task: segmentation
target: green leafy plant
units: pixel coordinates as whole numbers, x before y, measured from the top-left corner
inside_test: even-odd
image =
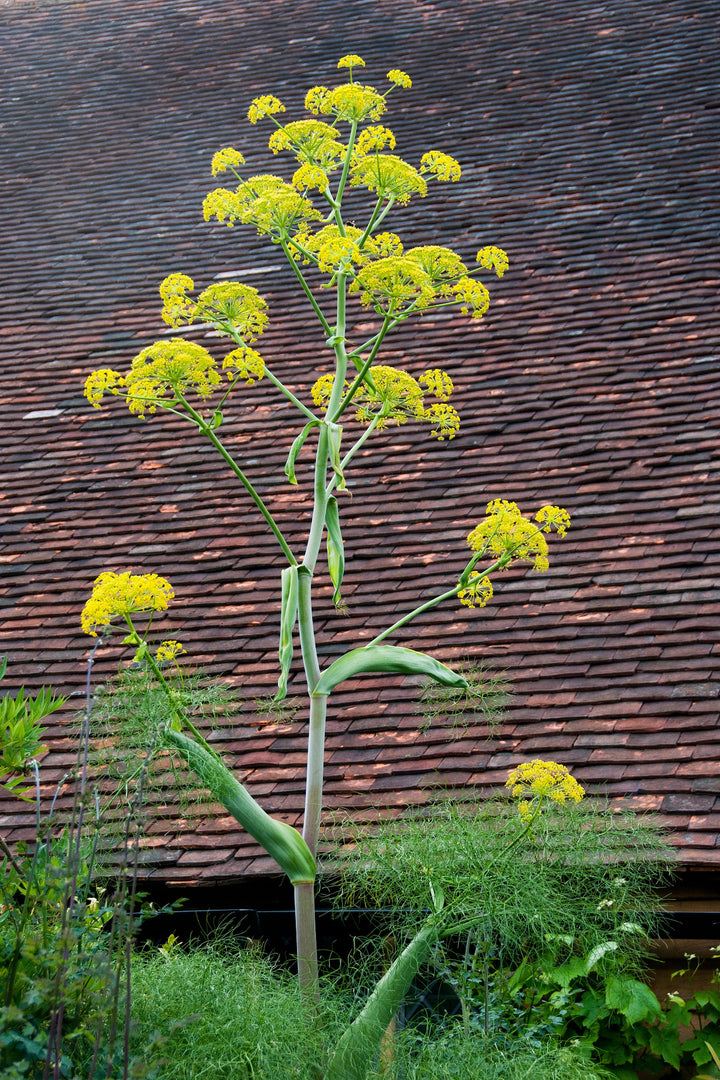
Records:
[[[232,146],[219,150],[212,160],[213,175],[231,174],[233,187],[212,190],[204,202],[205,219],[250,226],[283,251],[317,327],[319,366],[310,391],[289,387],[254,346],[267,324],[266,302],[252,286],[230,281],[217,282],[195,294],[191,277],[173,273],[160,285],[165,323],[172,328],[208,327],[231,348],[221,359],[186,337],[165,338],[142,350],[124,373],[106,367],[89,375],[85,396],[97,408],[107,393],[122,398],[132,413],[143,418],[162,409],[187,421],[220,455],[273,535],[286,564],[281,572],[277,702],[284,700],[298,639],[305,677],[309,726],[303,834],[268,816],[232,774],[177,694],[165,667],[184,651],[179,641],[152,646],[149,632],[154,614],[163,612],[174,595],[170,582],[157,574],[101,573],[82,614],[82,626],[92,636],[119,622],[135,659],[166,696],[166,711],[156,730],[156,746],[172,751],[281,866],[294,886],[300,985],[310,998],[317,998],[319,982],[315,928],[315,865],[323,800],[324,731],[329,696],[344,680],[367,674],[406,674],[463,694],[473,707],[480,702],[467,677],[425,653],[387,643],[388,638],[441,603],[459,600],[469,607],[483,607],[493,595],[491,576],[520,561],[541,572],[548,568],[547,532],[566,533],[570,516],[560,506],[542,506],[531,521],[513,502],[495,498],[466,537],[471,554],[462,572],[442,592],[418,604],[377,635],[322,668],[313,627],[313,593],[319,556],[325,551],[335,607],[344,611],[342,591],[346,555],[342,532],[342,501],[352,482],[352,465],[373,434],[413,422],[442,442],[453,440],[461,420],[449,401],[454,388],[449,374],[435,367],[413,374],[379,361],[388,336],[404,321],[454,306],[460,314],[478,320],[488,308],[489,292],[478,276],[487,270],[501,277],[509,265],[505,252],[489,244],[478,249],[473,269],[452,249],[436,244],[407,248],[397,234],[383,230],[390,211],[426,194],[428,181],[455,182],[461,168],[451,156],[431,148],[415,166],[394,154],[395,134],[381,123],[391,93],[411,87],[411,77],[395,68],[388,73],[389,87],[383,91],[355,80],[363,58],[348,54],[337,64],[349,80],[335,87],[312,86],[304,101],[311,118],[280,123],[285,107],[273,94],[254,99],[247,114],[251,124],[266,119],[273,125],[269,150],[296,158],[291,179],[246,173],[244,155]],[[285,534],[242,464],[221,440],[226,404],[262,379],[293,408],[297,421],[284,470],[289,484],[298,484],[306,451],[314,444],[311,515],[304,541]],[[444,911],[439,899],[434,911],[387,971],[327,1065],[327,1079],[365,1076],[388,1021],[432,943],[458,923],[454,910]],[[352,205],[353,225],[347,219],[346,200],[353,187],[370,194],[367,211]],[[149,623],[139,629],[137,616],[150,614]],[[518,823],[518,837],[526,834],[527,821]],[[362,326],[373,319],[369,338]]]
[[[24,799],[33,798],[30,790],[19,790],[27,781],[27,774],[33,760],[47,748],[42,745],[42,736],[45,729],[41,727],[42,720],[62,706],[67,699],[55,695],[48,688],[42,688],[35,697],[26,697],[23,687],[14,695],[7,694],[0,698],[0,785],[18,797]],[[4,678],[7,668],[7,657],[0,661],[0,682]]]
[[[0,1070],[3,1080],[66,1077],[76,1080],[94,1080],[145,1075],[143,1063],[131,1061],[127,1054],[128,989],[126,975],[131,938],[149,910],[135,904],[133,865],[128,845],[134,814],[126,816],[123,857],[118,887],[111,888],[97,872],[97,846],[99,835],[99,802],[88,785],[89,705],[83,722],[75,775],[64,778],[47,813],[41,811],[38,763],[26,756],[42,749],[40,721],[65,701],[44,689],[37,697],[28,699],[22,693],[3,699],[4,716],[14,718],[0,733],[10,747],[4,758],[14,770],[32,767],[36,777],[35,838],[13,850],[2,840],[4,856],[0,877]],[[69,815],[56,810],[60,790],[68,780],[74,797]],[[29,798],[14,785],[7,785],[18,797]],[[18,725],[22,725],[23,741],[17,737]]]

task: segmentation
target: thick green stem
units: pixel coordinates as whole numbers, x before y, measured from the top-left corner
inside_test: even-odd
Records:
[[[303,883],[294,887],[294,899],[298,972],[299,985],[306,1002],[314,1006],[319,1005],[319,976],[315,914],[314,883]]]

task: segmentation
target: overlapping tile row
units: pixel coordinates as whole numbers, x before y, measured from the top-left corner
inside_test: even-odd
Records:
[[[244,122],[247,103],[258,93],[273,92],[298,111],[307,85],[331,81],[338,56],[353,50],[365,56],[369,83],[396,65],[412,72],[414,91],[393,95],[387,119],[409,161],[433,147],[458,156],[464,179],[397,213],[389,223],[409,243],[446,243],[472,262],[477,247],[494,242],[510,251],[512,271],[491,286],[492,308],[480,324],[446,313],[407,324],[391,340],[386,361],[416,372],[438,364],[451,372],[464,427],[452,443],[429,442],[411,425],[378,437],[356,467],[341,515],[348,548],[346,617],[333,612],[330,588],[320,589],[316,624],[325,661],[373,636],[416,601],[451,583],[465,561],[465,537],[493,496],[514,499],[528,512],[549,501],[568,506],[574,528],[551,548],[551,569],[544,575],[513,570],[498,579],[492,607],[473,613],[457,604],[436,609],[394,639],[454,661],[473,656],[506,673],[515,690],[503,726],[490,741],[483,725],[422,730],[414,686],[398,678],[344,685],[334,698],[328,730],[327,813],[396,811],[450,789],[497,791],[512,766],[532,756],[562,760],[587,787],[663,815],[688,865],[718,866],[720,814],[717,611],[720,409],[718,285],[718,18],[711,5],[608,2],[597,9],[551,0],[547,4],[420,0],[402,5],[328,2],[258,5],[92,1],[86,5],[11,3],[0,11],[5,158],[0,353],[2,488],[0,503],[0,649],[11,659],[5,686],[51,684],[81,707],[88,642],[79,631],[78,615],[95,575],[103,569],[157,570],[172,579],[177,595],[162,632],[183,638],[192,661],[238,685],[244,703],[214,737],[269,811],[297,825],[301,817],[304,717],[263,717],[253,703],[275,687],[281,557],[220,462],[173,418],[132,419],[117,401],[95,413],[81,395],[83,380],[94,367],[121,367],[161,333],[156,287],[165,274],[181,269],[202,284],[239,272],[268,297],[272,320],[261,350],[301,395],[324,361],[321,342],[276,250],[244,229],[212,228],[200,219],[213,151],[237,144],[258,173],[282,167],[266,148],[267,132]],[[299,547],[307,520],[311,457],[301,456],[298,489],[284,483],[288,414],[261,383],[230,409],[222,431]],[[230,819],[209,808],[176,830],[161,819],[148,830],[144,873],[171,881],[200,882],[271,871],[272,865]],[[74,741],[65,721],[50,725],[42,779],[48,793],[74,761]],[[4,799],[0,827],[12,840],[32,833],[26,807]],[[112,646],[97,661],[97,679],[113,671],[124,653]],[[356,336],[365,334],[370,316],[357,308]]]

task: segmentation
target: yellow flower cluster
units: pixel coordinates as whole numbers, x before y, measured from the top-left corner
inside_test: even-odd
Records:
[[[467,314],[474,318],[481,318],[488,309],[490,300],[488,290],[481,282],[466,277],[459,280],[453,287],[453,291],[461,305],[462,314]]]
[[[353,400],[357,407],[355,417],[358,422],[368,425],[375,420],[377,428],[381,430],[390,425],[401,425],[412,419],[427,423],[430,427],[432,435],[440,441],[453,438],[459,429],[460,421],[455,408],[443,402],[452,393],[452,383],[449,376],[439,369],[428,370],[417,380],[405,371],[388,366],[380,365],[369,368],[374,390],[365,382],[355,394]],[[334,374],[326,374],[318,379],[312,389],[313,400],[317,407],[326,409],[332,394],[334,379]],[[422,383],[441,400],[426,408],[424,398],[425,393]]]
[[[425,197],[427,190],[426,182],[415,168],[396,155],[380,153],[354,157],[351,165],[350,182],[352,186],[364,186],[370,191],[376,193],[379,199],[392,199],[401,205],[406,205],[414,194]]]
[[[327,190],[329,183],[328,173],[320,167],[306,162],[302,164],[292,177],[292,183],[295,188],[302,192],[309,190],[315,189],[322,193]]]
[[[398,69],[392,69],[387,74],[388,80],[398,86],[405,88],[412,88],[412,81],[409,75],[403,71]]]
[[[548,568],[548,549],[543,530],[522,515],[516,503],[498,499],[488,503],[486,511],[487,517],[468,534],[467,541],[473,551],[498,557],[504,566],[516,561],[532,561],[536,570],[543,571]]]
[[[501,278],[509,266],[509,260],[505,251],[497,247],[492,246],[488,246],[479,250],[476,257],[476,261],[484,268],[494,271],[499,279]]]
[[[535,516],[535,520],[540,523],[543,532],[550,533],[554,527],[560,537],[565,536],[570,525],[570,516],[566,509],[552,505],[546,505],[541,508]]]
[[[96,578],[91,595],[84,607],[81,616],[81,625],[84,632],[92,636],[97,636],[97,630],[108,625],[113,618],[140,612],[160,612],[167,609],[169,600],[173,598],[174,591],[168,581],[156,574],[134,575],[128,572],[119,574],[112,572],[103,572]]]
[[[376,311],[397,316],[411,310],[423,310],[431,304],[436,294],[428,275],[416,261],[400,256],[389,256],[371,263],[361,269],[350,287],[350,292],[360,292],[361,303],[366,306],[372,306]]]
[[[266,116],[272,116],[285,111],[284,105],[274,95],[265,95],[252,100],[247,116],[250,122],[254,124]]]
[[[194,282],[190,277],[181,273],[173,273],[164,279],[159,289],[163,304],[161,316],[164,322],[171,327],[190,324],[193,320],[196,310],[196,305],[187,295],[187,291],[194,287]]]
[[[322,214],[290,184],[275,176],[263,174],[244,181],[235,191],[219,188],[208,194],[205,199],[203,208],[205,221],[213,217],[231,226],[237,221],[255,226],[260,234],[265,233],[285,238],[303,229],[309,220],[321,220]]]
[[[520,800],[518,809],[522,820],[526,823],[532,819],[534,810],[538,810],[538,803],[546,798],[560,805],[564,805],[568,800],[579,804],[585,793],[581,785],[571,776],[566,767],[555,762],[536,759],[522,764],[510,772],[505,786],[510,789],[513,797]]]
[[[473,571],[470,575],[466,588],[458,592],[458,597],[463,605],[473,608],[485,606],[493,596],[493,588],[491,580],[477,571]]]
[[[202,346],[181,338],[173,338],[166,341],[159,341],[145,349],[133,359],[130,370],[125,379],[125,394],[129,410],[143,418],[147,412],[153,414],[163,403],[162,399],[169,398],[171,402],[176,401],[178,393],[184,395],[190,388],[202,398],[208,398],[221,382],[213,356]]]
[[[306,94],[305,108],[315,115],[333,115],[346,122],[362,122],[368,119],[379,120],[386,109],[385,99],[372,87],[350,82],[331,89],[323,86],[312,87]]]
[[[405,252],[405,257],[421,266],[437,296],[445,297],[453,295],[457,283],[466,279],[467,269],[458,255],[450,249],[437,245],[429,245],[410,249]]]
[[[338,62],[337,67],[338,69],[347,68],[352,69],[354,66],[365,67],[365,62],[363,58],[356,54],[349,54],[342,57]]]
[[[426,388],[438,401],[443,402],[448,401],[454,389],[452,381],[449,375],[443,369],[428,369],[419,376],[418,382]]]
[[[319,120],[304,120],[289,123],[277,129],[269,139],[269,148],[274,154],[284,150],[289,150],[294,152],[298,161],[319,166],[328,171],[336,167],[345,154],[346,148],[337,138],[338,133],[336,128]]]
[[[229,381],[234,381],[238,378],[242,379],[247,385],[251,385],[263,377],[265,370],[264,360],[257,351],[249,347],[240,347],[227,354],[222,363],[223,370],[227,371]]]
[[[394,133],[388,128],[381,125],[376,125],[364,129],[357,138],[354,149],[355,157],[362,157],[372,152],[382,150],[388,147],[394,150],[396,143]]]
[[[232,147],[226,147],[215,153],[211,161],[212,175],[215,176],[230,169],[235,172],[234,167],[239,164],[244,164],[245,160],[242,154]]]
[[[160,293],[164,303],[162,318],[169,326],[189,325],[197,318],[214,323],[217,329],[229,326],[250,342],[262,333],[267,321],[266,302],[255,288],[236,282],[224,281],[216,283],[200,293],[196,302],[186,295],[195,285],[189,276],[177,273],[168,276],[160,285]]]
[[[360,301],[366,306],[372,306],[376,311],[397,316],[411,311],[422,311],[439,299],[460,301],[463,313],[469,313],[475,319],[483,316],[489,305],[489,293],[483,284],[467,276],[467,269],[458,255],[450,249],[435,245],[409,249],[402,254],[386,256],[364,266],[358,273],[350,288],[350,292],[360,292]],[[398,239],[397,246],[402,253],[402,247]]]
[[[116,395],[121,394],[125,381],[122,374],[111,369],[101,369],[94,372],[86,379],[84,391],[84,395],[94,408],[100,408],[105,393],[109,392]]]
[[[461,168],[457,160],[448,155],[438,151],[429,151],[422,156],[420,172],[434,175],[441,182],[455,182],[461,178]]]
[[[255,288],[237,282],[221,281],[210,286],[199,294],[196,307],[196,315],[201,317],[204,321],[229,325],[247,341],[253,341],[262,334],[268,320],[266,301]]]
[[[186,653],[185,649],[179,641],[171,639],[161,642],[156,651],[156,659],[158,663],[165,663],[170,662],[177,658],[180,654]]]

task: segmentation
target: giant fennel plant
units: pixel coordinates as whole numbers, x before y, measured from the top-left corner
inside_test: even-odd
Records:
[[[430,182],[458,182],[462,169],[451,156],[431,148],[416,166],[395,155],[395,134],[382,123],[391,93],[412,86],[408,74],[391,69],[385,91],[355,80],[363,58],[349,54],[337,63],[348,79],[335,87],[313,86],[304,98],[308,118],[283,123],[285,106],[271,94],[253,100],[247,118],[272,124],[269,149],[296,160],[290,180],[275,174],[249,174],[243,154],[232,146],[219,150],[212,159],[213,176],[230,174],[232,186],[215,188],[204,201],[204,216],[230,226],[246,225],[282,249],[315,322],[326,356],[309,396],[294,392],[269,365],[255,346],[268,321],[266,301],[253,286],[222,280],[198,292],[186,273],[173,273],[161,283],[162,318],[170,328],[199,326],[230,342],[222,357],[184,336],[167,337],[142,350],[125,372],[102,368],[88,376],[85,394],[99,408],[106,392],[124,399],[131,413],[143,418],[161,409],[184,418],[219,452],[268,526],[287,561],[281,575],[278,701],[285,696],[297,632],[307,686],[309,725],[303,834],[266,814],[184,711],[162,669],[184,649],[177,641],[163,642],[155,651],[133,617],[164,610],[173,596],[172,585],[158,574],[106,573],[99,575],[82,615],[83,630],[94,636],[120,623],[135,654],[167,692],[168,709],[159,744],[179,755],[208,789],[280,865],[294,886],[300,983],[312,998],[318,978],[314,909],[315,863],[323,801],[324,730],[328,698],[341,681],[365,673],[409,673],[461,691],[469,689],[465,676],[427,655],[386,642],[396,630],[439,603],[456,599],[470,607],[484,606],[492,596],[492,575],[519,561],[541,571],[548,567],[547,532],[565,533],[570,519],[564,508],[544,505],[531,521],[512,501],[493,500],[467,538],[471,553],[462,574],[441,593],[410,610],[370,641],[322,667],[313,630],[313,592],[318,558],[324,542],[336,606],[340,605],[345,560],[340,507],[355,457],[377,431],[408,423],[423,425],[438,441],[451,440],[459,429],[460,417],[449,401],[454,388],[449,373],[433,367],[414,374],[380,361],[387,337],[401,324],[424,313],[454,307],[465,316],[480,320],[489,306],[489,293],[479,277],[486,270],[502,276],[509,264],[504,250],[482,246],[471,268],[455,250],[436,244],[406,248],[399,235],[384,228],[391,211],[425,195]],[[299,428],[284,466],[289,484],[297,484],[296,465],[303,447],[315,444],[312,512],[303,548],[285,534],[240,461],[222,440],[223,408],[241,387],[262,379],[294,406]],[[438,894],[433,914],[385,975],[328,1065],[327,1078],[361,1076],[432,941],[459,928],[452,904]],[[350,342],[349,304],[365,307],[374,319],[373,333],[361,343]],[[365,189],[370,197],[363,224],[346,220],[344,203],[349,188]],[[518,823],[518,838],[526,834],[539,807],[527,808]]]

